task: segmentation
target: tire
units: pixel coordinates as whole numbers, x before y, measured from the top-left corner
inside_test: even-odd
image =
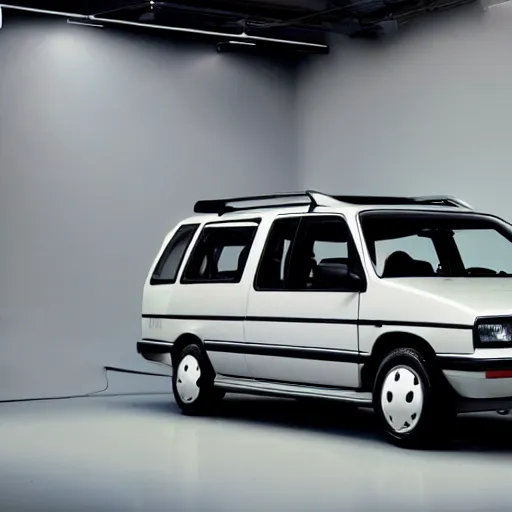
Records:
[[[224,392],[214,388],[214,372],[206,355],[202,349],[196,344],[192,344],[183,348],[176,361],[173,370],[172,385],[174,397],[177,404],[183,413],[189,415],[202,415],[212,412],[224,396]]]
[[[448,439],[455,413],[451,390],[442,378],[442,374],[416,350],[408,348],[399,348],[390,352],[382,361],[376,375],[373,392],[373,401],[374,409],[379,418],[385,436],[391,443],[404,448],[432,448],[443,444]]]

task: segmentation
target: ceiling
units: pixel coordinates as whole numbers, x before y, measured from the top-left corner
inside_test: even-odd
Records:
[[[313,53],[324,53],[328,49],[325,38],[327,33],[334,32],[356,37],[375,37],[394,30],[419,15],[435,10],[444,9],[471,2],[474,0],[175,0],[171,2],[130,0],[19,0],[0,1],[0,6],[24,12],[36,12],[49,15],[61,15],[76,22],[155,30],[163,30],[214,37],[222,44],[254,45],[269,44],[273,47],[282,42],[293,49]]]

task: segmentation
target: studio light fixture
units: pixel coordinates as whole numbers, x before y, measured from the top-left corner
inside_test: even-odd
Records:
[[[229,44],[245,46],[254,46],[257,44],[253,42],[240,41],[236,40],[231,40],[226,42]]]
[[[94,22],[88,19],[78,18],[67,18],[67,23],[71,25],[75,25],[91,27],[100,28],[104,28],[104,25],[100,23]]]
[[[256,51],[258,50],[258,46],[255,42],[234,40],[230,40],[224,41],[218,43],[216,48],[218,53],[233,52],[239,52]]]

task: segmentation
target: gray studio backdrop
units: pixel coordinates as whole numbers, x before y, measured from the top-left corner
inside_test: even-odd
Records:
[[[475,207],[486,209],[512,220],[510,189],[512,182],[512,57],[512,2],[507,2],[485,10],[478,4],[429,17],[395,36],[379,42],[337,40],[328,59],[317,59],[302,68],[298,81],[299,159],[302,185],[330,191],[375,194],[452,194],[461,196]]]
[[[141,293],[145,276],[166,232],[182,217],[191,214],[195,199],[296,189],[295,137],[293,117],[293,75],[281,65],[215,52],[215,47],[171,44],[157,39],[118,34],[92,28],[68,26],[63,20],[3,25],[0,38],[0,399],[88,392],[104,387],[103,364],[158,372],[159,368],[143,361],[135,352],[140,333]]]
[[[181,216],[189,214],[196,198],[288,190],[306,187],[341,193],[418,194],[450,193],[511,219],[512,209],[509,194],[512,158],[510,140],[512,73],[512,8],[504,3],[484,13],[474,7],[434,17],[403,33],[379,43],[334,39],[332,55],[314,58],[294,70],[262,60],[215,53],[210,47],[183,45],[55,23],[7,24],[0,35],[0,399],[95,391],[104,385],[102,365],[154,370],[134,353],[140,330],[141,287],[148,267],[165,233]]]

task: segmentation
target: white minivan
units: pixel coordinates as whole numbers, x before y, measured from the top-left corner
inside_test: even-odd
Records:
[[[143,358],[173,367],[173,391],[178,406],[187,414],[209,413],[228,391],[281,397],[329,399],[375,410],[387,439],[401,446],[426,446],[445,437],[453,418],[460,412],[495,411],[512,409],[512,227],[500,218],[473,210],[464,201],[451,197],[387,197],[335,196],[309,191],[305,192],[196,202],[194,216],[180,222],[166,237],[149,272],[143,291],[142,338],[137,347]]]

